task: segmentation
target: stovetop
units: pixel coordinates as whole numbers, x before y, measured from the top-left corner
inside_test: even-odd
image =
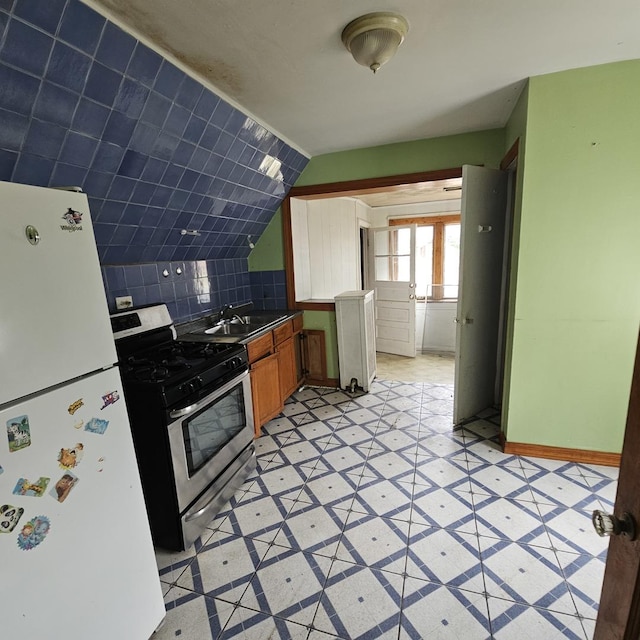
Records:
[[[198,344],[173,341],[133,353],[120,360],[121,373],[127,396],[131,399],[136,396],[153,397],[165,407],[171,407],[180,402],[189,403],[201,399],[229,380],[248,369],[248,358],[246,349],[243,345],[233,344]]]
[[[130,354],[121,363],[122,377],[136,381],[172,385],[177,384],[182,380],[198,374],[229,359],[242,353],[243,349],[240,345],[211,343],[203,344],[175,341],[171,341]]]
[[[162,306],[111,315],[122,378],[128,395],[134,394],[155,395],[167,407],[186,398],[190,400],[200,398],[248,368],[248,357],[245,345],[226,343],[196,343],[177,340],[166,307]]]

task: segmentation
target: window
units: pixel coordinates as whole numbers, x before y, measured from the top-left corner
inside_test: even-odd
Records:
[[[374,236],[374,246],[375,276],[376,280],[397,282],[410,280],[410,273],[411,230],[407,228],[403,229],[375,231]]]
[[[416,295],[418,299],[430,299],[434,300],[453,299],[457,298],[458,292],[460,248],[460,214],[443,216],[428,216],[413,218],[392,219],[388,222],[390,226],[413,224],[417,224],[416,241]]]

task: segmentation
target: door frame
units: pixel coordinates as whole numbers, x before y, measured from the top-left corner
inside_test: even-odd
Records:
[[[335,311],[335,304],[331,302],[295,302],[295,276],[293,258],[293,248],[291,226],[291,198],[310,200],[361,195],[396,190],[404,186],[418,183],[462,177],[462,166],[447,169],[339,182],[292,187],[281,204],[283,228],[283,244],[285,268],[285,277],[287,297],[287,308],[292,309],[315,311]]]
[[[506,171],[508,175],[507,198],[507,207],[505,213],[504,244],[503,249],[503,268],[501,292],[500,314],[498,332],[498,346],[496,367],[495,394],[495,401],[497,406],[501,406],[503,400],[505,369],[507,346],[509,303],[512,294],[511,287],[512,282],[511,271],[514,243],[515,208],[518,174],[519,138],[517,138],[503,158],[499,167],[501,171]]]

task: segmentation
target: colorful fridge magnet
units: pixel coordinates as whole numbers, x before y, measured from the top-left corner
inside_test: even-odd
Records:
[[[120,397],[117,391],[112,391],[102,396],[103,406],[99,409],[103,410],[108,406],[118,401]]]
[[[56,483],[49,493],[49,495],[56,499],[60,503],[64,502],[71,490],[74,488],[78,481],[77,476],[70,472],[66,472]]]
[[[84,420],[81,419],[77,422],[73,424],[74,428],[78,430],[82,428],[85,425]]]
[[[28,550],[32,549],[40,544],[48,534],[51,526],[49,518],[43,515],[39,515],[30,520],[23,526],[21,531],[18,535],[17,543],[21,550]]]
[[[83,399],[81,398],[70,404],[68,408],[68,412],[70,415],[74,415],[77,410],[81,408],[84,404]]]
[[[7,504],[0,506],[0,533],[10,533],[14,529],[24,512],[24,508],[20,508]]]
[[[93,418],[85,425],[84,430],[93,433],[100,434],[100,435],[104,434],[108,426],[109,421],[96,418]]]
[[[61,218],[66,221],[68,225],[61,225],[62,230],[75,230],[76,226],[81,230],[82,219],[83,213],[74,210],[70,208],[68,208],[66,213]]]
[[[37,497],[41,497],[44,493],[51,478],[45,477],[40,477],[34,484],[25,478],[20,478],[17,483],[13,491],[14,495]]]
[[[27,415],[21,415],[6,422],[10,453],[28,447],[31,443],[30,429],[28,417]]]
[[[4,470],[0,464],[0,474],[2,474]]]
[[[63,469],[71,469],[76,467],[80,462],[82,458],[84,448],[82,443],[76,443],[73,447],[68,449],[62,448],[58,455],[59,466]]]

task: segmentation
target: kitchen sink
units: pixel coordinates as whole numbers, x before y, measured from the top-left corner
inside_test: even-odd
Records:
[[[210,335],[228,335],[242,336],[247,335],[256,331],[256,326],[254,325],[235,323],[223,323],[205,330],[204,333]]]
[[[204,334],[219,336],[246,336],[253,333],[287,316],[280,313],[263,313],[256,314],[249,314],[241,316],[235,316],[232,318],[220,321],[213,326],[204,330]]]
[[[275,314],[268,314],[262,313],[258,314],[246,315],[237,317],[231,320],[232,324],[234,322],[253,325],[267,325],[286,317],[281,314],[273,313]]]

